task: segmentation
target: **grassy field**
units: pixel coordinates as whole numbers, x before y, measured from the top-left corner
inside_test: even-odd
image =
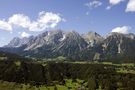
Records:
[[[14,82],[0,81],[0,90],[77,90],[79,88],[85,88],[85,89],[86,90],[88,89],[86,88],[84,87],[86,87],[87,83],[87,82],[83,84],[81,84],[85,81],[83,80],[81,80],[77,79],[76,82],[73,82],[72,79],[66,79],[66,84],[64,85],[57,85],[57,84],[54,86],[47,86],[41,85],[43,86],[33,86],[29,84],[25,85],[26,84],[19,84]]]
[[[77,61],[75,62],[71,62],[69,63],[80,64],[98,64],[111,65],[116,66],[115,70],[116,68],[116,72],[121,73],[128,73],[135,74],[135,64],[133,63],[125,63],[119,64],[115,64],[111,62],[95,62],[97,61],[93,62],[85,62],[87,61],[83,62],[85,61],[79,61],[81,62]]]
[[[85,80],[81,80],[77,79],[76,82],[74,82],[70,79],[68,79],[67,78],[66,83],[65,85],[61,85],[49,86],[41,85],[43,86],[33,86],[29,84],[25,85],[26,84],[20,84],[12,82],[2,81],[0,81],[0,90],[88,90],[88,88],[86,88],[88,83],[87,82],[83,83],[84,81]],[[95,89],[98,90],[102,90],[100,86],[99,85],[99,89]],[[122,89],[116,89],[119,90],[124,90]]]

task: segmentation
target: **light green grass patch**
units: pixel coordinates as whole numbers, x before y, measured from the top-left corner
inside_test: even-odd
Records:
[[[20,65],[21,67],[21,63],[22,62],[18,61],[13,62],[15,63],[15,65],[19,67]]]
[[[61,85],[56,85],[57,89],[58,90],[67,90],[69,89],[65,86]]]
[[[48,90],[54,90],[55,86],[48,86],[48,88],[47,86]]]

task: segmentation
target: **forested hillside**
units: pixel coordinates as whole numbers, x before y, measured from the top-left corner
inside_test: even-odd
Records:
[[[125,69],[125,68],[130,70],[131,69],[134,73],[135,71],[135,70],[134,66],[122,66],[124,67],[117,65],[102,64],[78,63],[71,63],[65,62],[61,63],[51,62],[45,62],[25,61],[16,60],[14,61],[1,60],[0,63],[0,79],[4,81],[13,82],[17,83],[20,85],[25,84],[23,85],[28,85],[28,84],[32,87],[34,86],[38,88],[39,87],[43,86],[47,87],[51,86],[54,87],[58,85],[71,89],[79,88],[79,87],[87,89],[91,90],[95,90],[100,88],[102,90],[114,90],[118,89],[127,90],[134,90],[135,88],[134,84],[135,82],[135,74],[133,73],[127,72],[129,73],[123,72],[122,72],[118,69]],[[75,88],[75,85],[72,85],[74,83],[78,84]],[[71,85],[66,85],[69,81]],[[79,83],[80,80],[82,80],[83,81]],[[22,88],[18,89],[21,90],[21,89]]]

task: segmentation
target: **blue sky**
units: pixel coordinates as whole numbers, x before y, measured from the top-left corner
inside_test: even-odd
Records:
[[[129,33],[130,32],[135,33],[135,0],[26,0],[1,0],[0,3],[0,46],[2,46],[8,43],[12,38],[17,36],[19,37],[23,37],[31,35],[36,35],[45,31],[48,30],[63,29],[61,30],[69,31],[74,30],[80,33],[85,33],[90,31],[94,31],[104,36],[112,31],[115,32]]]

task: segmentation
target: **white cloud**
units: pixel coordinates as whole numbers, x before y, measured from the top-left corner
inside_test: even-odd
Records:
[[[130,27],[128,26],[123,26],[121,27],[117,27],[113,29],[112,28],[112,32],[115,32],[124,34],[128,34],[130,29]]]
[[[116,5],[124,1],[125,0],[109,0],[110,5],[105,8],[108,10],[110,10],[112,6]]]
[[[12,31],[12,26],[7,22],[3,20],[0,20],[0,29],[8,31]]]
[[[62,16],[60,14],[56,14],[51,12],[47,12],[41,11],[43,12],[39,12],[38,18],[35,20],[31,20],[28,16],[21,14],[14,14],[13,16],[9,17],[10,18],[6,21],[4,21],[0,20],[0,29],[11,31],[12,31],[12,28],[15,27],[19,27],[27,29],[30,31],[41,31],[51,28],[55,28],[58,24],[58,23],[66,20],[60,17]]]
[[[60,17],[60,15],[59,14],[55,14],[51,12],[43,12],[45,11],[41,12],[40,11],[37,21],[32,22],[29,27],[29,30],[32,31],[41,31],[45,29],[52,28],[56,27],[59,22],[64,21],[64,19]]]
[[[122,2],[123,1],[125,0],[110,0],[109,2],[111,3],[109,4],[116,5]]]
[[[99,0],[95,0],[93,1],[92,1],[88,3],[87,3],[84,5],[90,8],[90,9],[95,8],[96,8],[102,5],[102,2],[98,1]]]
[[[135,0],[129,0],[128,4],[127,5],[126,12],[135,12]]]
[[[29,37],[31,35],[25,32],[23,32],[19,34],[21,34],[21,37]]]
[[[24,28],[28,28],[31,22],[30,21],[29,17],[22,14],[17,14],[13,15],[13,16],[9,18],[8,23],[12,25],[18,26]]]

